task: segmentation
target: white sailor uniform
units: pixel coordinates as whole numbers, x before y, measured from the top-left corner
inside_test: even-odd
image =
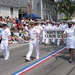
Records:
[[[66,42],[67,44],[67,48],[75,48],[75,41],[74,32],[74,28],[73,27],[65,29],[64,34],[68,35],[67,36]]]
[[[50,29],[50,25],[48,24],[47,23],[44,29],[46,35],[46,31],[49,31]],[[45,44],[50,44],[50,39],[49,38],[45,38]]]
[[[9,57],[9,53],[8,42],[9,38],[8,38],[11,34],[10,30],[11,29],[7,28],[3,30],[1,34],[2,38],[1,44],[1,48],[3,52],[5,58],[8,58]]]
[[[58,46],[59,44],[60,46],[61,39],[57,38],[56,41]],[[61,31],[62,30],[61,26],[57,26],[56,29],[56,30],[60,30]]]
[[[38,34],[41,32],[39,30],[34,27],[35,28],[30,28],[29,33],[30,38],[29,43],[29,50],[26,56],[26,59],[29,60],[30,60],[30,58],[34,49],[36,52],[36,59],[40,58],[39,57],[39,52],[38,39]]]
[[[43,29],[41,25],[40,24],[34,27],[36,28],[36,29],[40,31],[39,43],[42,44],[42,33]]]

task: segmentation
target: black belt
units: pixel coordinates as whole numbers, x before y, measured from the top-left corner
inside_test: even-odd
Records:
[[[4,40],[8,40],[6,39],[1,39]]]
[[[29,40],[33,40],[35,39],[31,39]]]

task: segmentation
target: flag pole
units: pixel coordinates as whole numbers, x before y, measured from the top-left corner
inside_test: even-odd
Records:
[[[30,20],[32,20],[32,0],[30,0]]]

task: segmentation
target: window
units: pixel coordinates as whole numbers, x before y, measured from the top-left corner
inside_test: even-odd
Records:
[[[45,8],[45,3],[43,1],[43,8]]]
[[[1,6],[0,8],[0,14],[1,12]]]
[[[46,15],[46,20],[48,20],[48,15]]]
[[[13,9],[14,8],[10,7],[10,14],[13,15]]]
[[[48,7],[46,2],[46,9]]]

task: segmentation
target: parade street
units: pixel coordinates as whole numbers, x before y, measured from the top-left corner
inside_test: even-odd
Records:
[[[8,60],[4,60],[2,53],[1,51],[0,54],[0,75],[75,75],[75,61],[74,61],[71,63],[69,63],[69,54],[68,49],[67,51],[64,47],[66,46],[64,45],[63,44],[58,46],[53,44],[49,45],[47,45],[47,46],[43,44],[41,45],[39,45],[40,51],[40,59],[36,60],[38,59],[35,59],[35,53],[33,52],[31,59],[31,61],[30,62],[26,62],[25,59],[25,55],[27,54],[28,50],[28,44],[12,44],[9,46],[10,52],[10,56]],[[52,55],[53,54],[55,55]]]

